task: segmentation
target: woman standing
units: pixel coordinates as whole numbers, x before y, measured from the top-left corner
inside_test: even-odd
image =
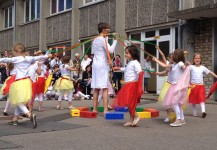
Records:
[[[114,40],[112,45],[110,46],[108,42],[108,39],[107,34],[108,36],[110,30],[110,26],[106,23],[99,23],[98,26],[99,35],[93,40],[92,45],[92,54],[94,54],[92,68],[92,77],[91,88],[95,89],[94,90],[93,95],[93,111],[97,112],[97,105],[98,97],[100,89],[103,89],[104,112],[105,114],[108,110],[108,94],[109,74],[109,62],[107,56],[107,51],[108,49],[109,53],[113,53],[115,49],[117,42],[118,41]]]

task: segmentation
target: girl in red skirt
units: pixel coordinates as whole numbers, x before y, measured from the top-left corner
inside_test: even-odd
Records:
[[[140,63],[138,61],[139,57],[139,53],[138,49],[134,46],[127,46],[126,49],[125,56],[128,61],[126,68],[124,68],[114,67],[114,70],[122,70],[120,71],[124,72],[124,79],[125,83],[124,85],[117,94],[117,95],[114,99],[113,104],[113,108],[115,108],[117,106],[121,106],[126,107],[126,105],[129,109],[130,119],[130,121],[122,125],[125,126],[136,126],[136,125],[140,119],[135,110],[136,110],[136,106],[137,104],[140,100],[140,98],[143,93],[142,85],[143,79],[143,71],[142,71]]]
[[[205,67],[201,65],[202,60],[201,55],[200,53],[195,53],[193,57],[193,65],[190,65],[190,69],[191,77],[190,81],[191,83],[191,88],[192,86],[191,92],[189,96],[189,103],[193,104],[192,105],[192,108],[193,116],[197,116],[196,108],[196,104],[200,104],[202,113],[202,118],[205,118],[207,114],[206,115],[205,108],[205,102],[206,98],[205,93],[206,95],[205,87],[203,81],[203,74],[209,74],[217,78],[217,75]]]

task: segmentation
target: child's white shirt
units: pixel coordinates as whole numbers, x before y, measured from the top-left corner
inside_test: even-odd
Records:
[[[60,67],[61,76],[70,76],[70,72],[72,72],[68,69],[66,69],[70,66],[67,64],[62,64]],[[64,66],[64,67],[63,68],[63,66]]]
[[[36,78],[37,74],[36,72],[38,68],[38,63],[35,63],[30,66],[29,74],[30,78],[34,84],[36,82]]]
[[[10,71],[10,75],[16,75],[16,68],[15,67]]]
[[[141,71],[142,71],[140,63],[136,60],[132,60],[131,62],[130,60],[125,68],[120,68],[121,71],[124,72],[124,79],[125,83],[127,82],[136,81],[138,80],[138,76]]]
[[[210,72],[210,70],[206,68],[207,67],[201,65],[197,67],[198,66],[192,65],[190,65],[190,75],[191,77],[190,82],[193,84],[203,84],[203,75],[205,74],[209,74]]]
[[[180,67],[184,66],[184,63],[180,61],[180,62],[176,64],[177,63],[172,64],[172,68],[170,72],[169,71],[169,75],[168,82],[172,84],[176,84],[181,75],[184,73],[184,70]]]
[[[17,79],[21,79],[24,78],[29,77],[29,72],[31,63],[35,62],[35,61],[48,58],[48,55],[43,55],[45,56],[38,56],[34,57],[30,56],[20,56],[9,58],[2,58],[1,57],[0,62],[11,63],[13,63],[17,71],[16,77],[16,81]]]

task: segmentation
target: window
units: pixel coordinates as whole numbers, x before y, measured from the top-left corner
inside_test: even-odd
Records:
[[[33,20],[41,18],[40,17],[40,0],[26,0],[24,4],[25,6],[25,22],[28,22]]]
[[[147,38],[151,38],[155,36],[155,31],[149,31],[145,33],[145,37]]]
[[[170,28],[166,28],[168,29],[163,29],[159,30],[159,35],[162,36],[166,35],[170,35]]]
[[[101,0],[84,0],[84,5],[86,5],[94,3],[98,1],[103,1]]]
[[[51,0],[51,14],[54,14],[68,10],[72,8],[72,0]]]
[[[4,10],[4,21],[5,19],[4,24],[5,22],[4,26],[5,28],[9,28],[13,26],[13,6],[11,6],[7,8]]]

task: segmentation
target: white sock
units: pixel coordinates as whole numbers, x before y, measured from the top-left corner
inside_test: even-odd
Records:
[[[184,120],[184,113],[182,109],[182,107],[183,106],[179,105],[180,111],[180,116],[181,120]]]
[[[176,114],[176,120],[182,119],[181,118],[180,114],[181,116],[180,109],[180,108],[178,104],[174,104],[176,105],[173,105],[174,110]]]
[[[4,111],[5,112],[7,112],[10,106],[10,102],[8,97],[7,99],[6,104]]]
[[[200,103],[202,113],[205,112],[205,103],[203,102]]]
[[[196,111],[196,104],[193,104],[191,105],[193,114],[194,114],[198,113]]]
[[[64,94],[64,91],[60,91],[60,92],[59,96],[58,101],[62,102],[61,101]]]
[[[73,92],[71,91],[69,91],[68,96],[68,101],[71,102],[72,100]]]

